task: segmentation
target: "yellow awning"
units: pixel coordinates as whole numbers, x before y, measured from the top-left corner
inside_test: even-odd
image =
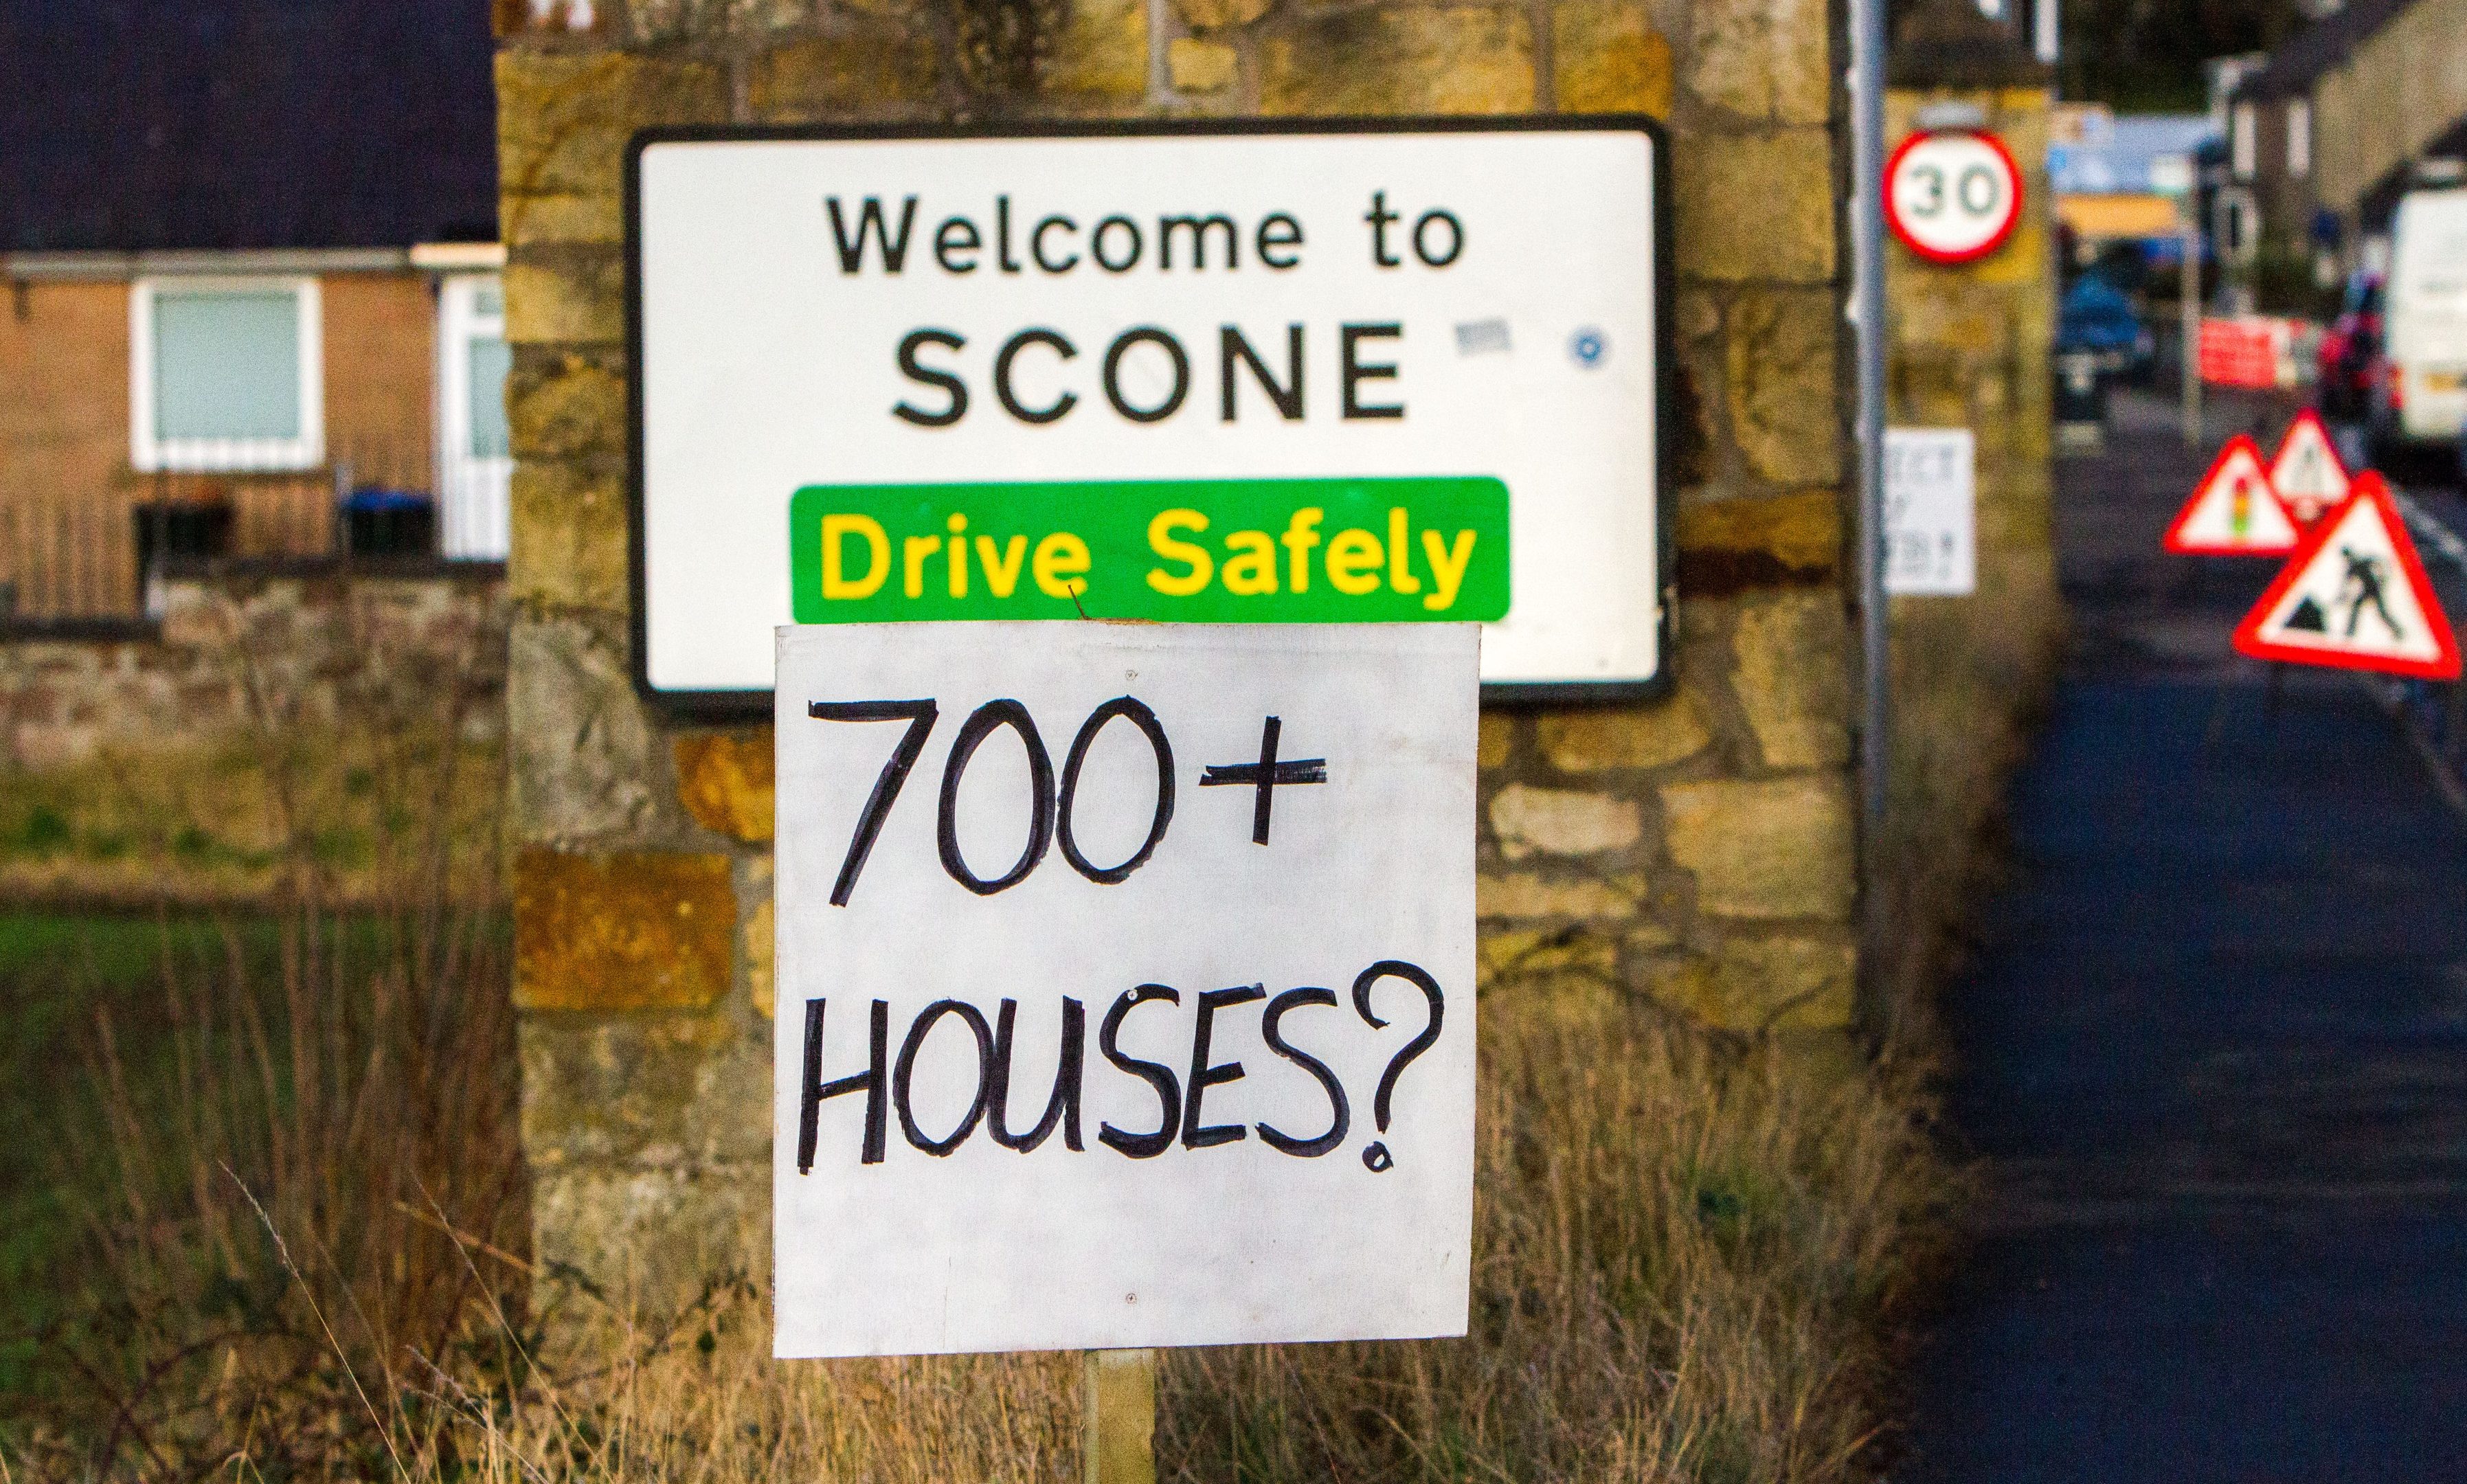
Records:
[[[2174,198],[2154,194],[2070,194],[2056,197],[2057,217],[2080,238],[2092,240],[2133,239],[2176,235],[2181,229],[2178,208]]]

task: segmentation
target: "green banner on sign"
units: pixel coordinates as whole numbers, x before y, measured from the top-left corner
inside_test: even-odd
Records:
[[[1491,476],[812,486],[797,491],[788,510],[794,616],[801,623],[1100,617],[1183,622],[1276,623],[1499,620],[1509,608],[1508,494]]]

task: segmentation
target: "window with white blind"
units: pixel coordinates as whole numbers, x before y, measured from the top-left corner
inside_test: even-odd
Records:
[[[2251,181],[2255,174],[2257,156],[2257,118],[2254,106],[2248,103],[2240,103],[2234,105],[2230,115],[2229,140],[2231,168],[2234,178],[2239,181]]]
[[[322,350],[319,289],[315,280],[174,280],[138,281],[130,295],[131,463],[140,471],[293,470],[313,468],[323,461]]]
[[[2286,166],[2289,176],[2298,179],[2307,178],[2310,171],[2312,147],[2311,118],[2308,99],[2296,99],[2287,103],[2285,114],[2286,141]]]

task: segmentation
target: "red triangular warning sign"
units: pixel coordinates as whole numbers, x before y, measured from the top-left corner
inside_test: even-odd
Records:
[[[2308,528],[2346,498],[2352,482],[2324,422],[2313,408],[2301,409],[2285,433],[2270,465],[2270,478],[2274,489],[2297,521]]]
[[[2460,657],[2456,639],[2385,481],[2368,470],[2355,479],[2349,498],[2312,529],[2233,635],[2234,649],[2252,657],[2356,669],[2441,680],[2459,678]]]
[[[2177,554],[2235,555],[2275,555],[2294,550],[2299,534],[2294,520],[2274,492],[2255,443],[2241,433],[2229,441],[2164,535],[2164,550]]]

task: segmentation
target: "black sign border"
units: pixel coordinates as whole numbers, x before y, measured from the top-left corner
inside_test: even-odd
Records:
[[[973,125],[662,126],[638,129],[627,142],[622,175],[626,380],[630,674],[639,696],[663,713],[688,721],[744,722],[771,717],[776,703],[773,690],[674,691],[656,688],[647,676],[641,210],[641,161],[648,148],[673,143],[905,141],[1443,133],[1643,133],[1651,142],[1656,381],[1656,434],[1652,469],[1657,510],[1657,670],[1645,679],[1482,683],[1484,706],[1612,704],[1661,699],[1675,689],[1675,501],[1664,476],[1677,437],[1675,305],[1669,132],[1659,119],[1639,112],[1568,115],[1168,120],[1032,120]]]

